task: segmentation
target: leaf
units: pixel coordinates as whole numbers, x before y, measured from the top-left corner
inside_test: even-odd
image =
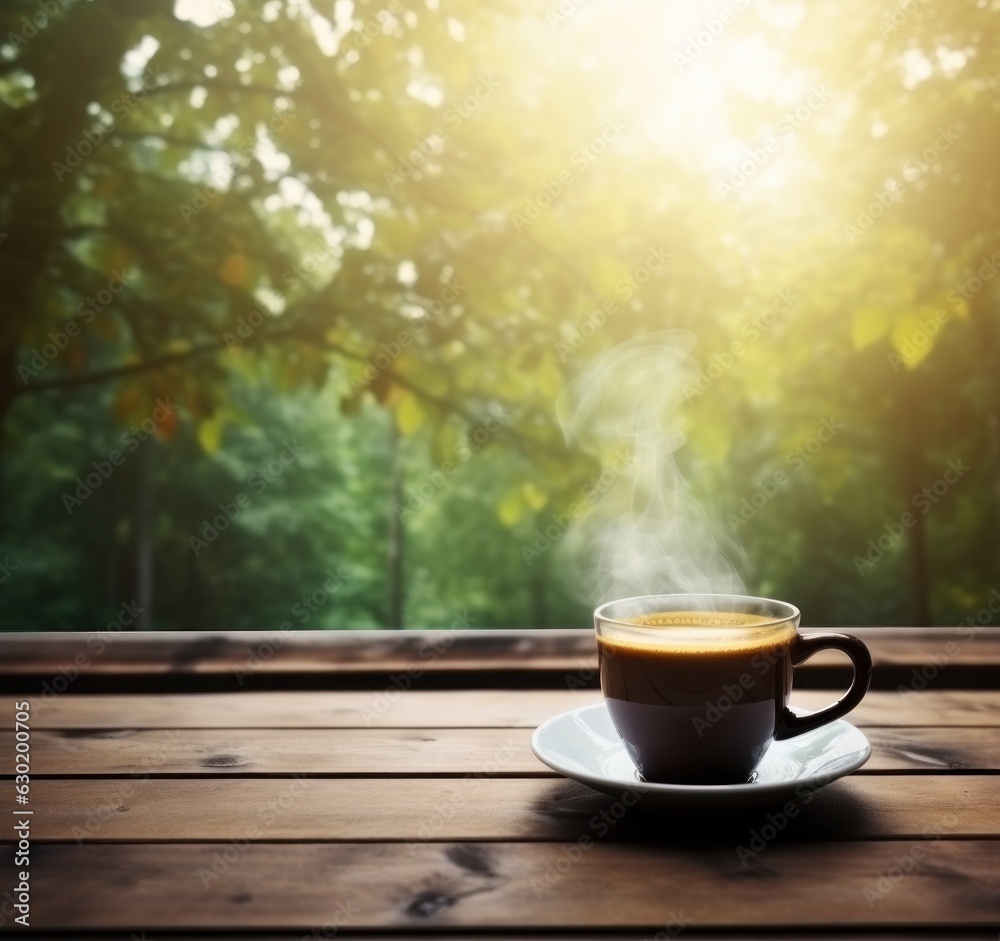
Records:
[[[917,313],[910,313],[898,318],[893,327],[891,344],[908,369],[913,369],[929,356],[942,326],[934,322],[932,318],[922,317]]]
[[[246,283],[249,272],[249,267],[245,254],[233,252],[229,254],[224,260],[217,273],[221,282],[231,287],[241,287]]]
[[[176,432],[178,424],[178,417],[176,409],[171,409],[161,413],[154,411],[153,416],[156,426],[157,435],[163,440],[168,441],[172,440]]]
[[[426,415],[415,395],[410,394],[403,397],[395,409],[395,417],[397,429],[405,436],[410,436],[422,427],[426,420]]]
[[[889,328],[889,319],[887,311],[879,306],[868,306],[855,311],[851,326],[851,340],[855,350],[863,350],[879,340],[886,334]]]
[[[221,444],[222,437],[223,421],[221,414],[217,414],[199,422],[197,429],[197,439],[203,450],[210,455],[217,452]]]
[[[499,502],[497,506],[498,517],[505,526],[514,527],[523,517],[527,508],[521,490],[519,489],[508,492]]]
[[[549,502],[549,495],[543,491],[530,481],[522,485],[521,491],[524,501],[530,509],[536,512],[542,509]]]

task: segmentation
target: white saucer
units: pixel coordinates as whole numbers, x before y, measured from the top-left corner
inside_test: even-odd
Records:
[[[642,781],[614,727],[603,702],[569,711],[544,722],[532,735],[531,746],[535,755],[550,768],[600,791],[620,797],[626,789],[642,800],[643,805],[651,809],[695,807],[735,808],[777,803],[793,798],[800,798],[861,767],[870,758],[871,746],[865,735],[847,721],[839,719],[810,732],[771,744],[750,782],[738,784],[712,785],[661,784]]]

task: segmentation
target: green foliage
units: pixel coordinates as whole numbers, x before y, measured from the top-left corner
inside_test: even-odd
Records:
[[[202,26],[171,0],[63,3],[40,24],[34,0],[11,0],[0,8],[0,268],[6,303],[0,326],[1,552],[16,567],[0,581],[0,628],[102,627],[132,597],[148,601],[145,628],[346,628],[389,624],[402,594],[405,625],[560,626],[587,624],[586,607],[563,591],[558,542],[544,533],[577,504],[599,466],[563,444],[554,400],[592,357],[633,336],[675,326],[696,332],[705,381],[682,408],[687,437],[681,468],[726,535],[743,542],[755,591],[792,599],[812,623],[956,621],[981,608],[1000,579],[992,538],[1000,524],[1000,349],[997,336],[997,12],[985,6],[754,3],[705,46],[702,20],[715,14],[683,4],[579,4],[567,15],[517,2],[340,3],[330,12],[281,0],[215,5]],[[119,450],[123,461],[84,499],[75,489]],[[200,535],[222,506],[240,509],[215,540]],[[941,495],[932,489],[955,459],[970,468]],[[277,460],[282,470],[258,492],[248,480]]]

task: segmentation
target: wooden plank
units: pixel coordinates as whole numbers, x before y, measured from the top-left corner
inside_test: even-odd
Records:
[[[929,930],[921,928],[918,935],[914,935],[914,928],[844,929],[833,931],[819,926],[814,929],[796,929],[793,941],[912,941],[916,936],[921,941],[997,941],[997,931],[993,929],[964,929]],[[325,936],[320,926],[304,934],[301,929],[296,931],[234,932],[228,930],[220,936],[227,941],[315,941],[322,938],[336,937],[330,928]],[[707,931],[689,932],[688,937],[703,941],[786,941],[791,939],[788,932],[756,931],[751,935],[740,929],[719,929]],[[608,932],[575,929],[572,936],[573,941],[650,941],[650,931],[639,929]],[[499,931],[494,929],[475,936],[490,941],[553,941],[553,934],[507,927]],[[411,933],[395,930],[375,929],[364,933],[365,941],[397,941]],[[142,941],[140,932],[120,930],[101,932],[101,941]],[[186,930],[183,936],[184,941],[219,941],[220,934]],[[420,931],[420,941],[456,941],[456,935],[447,931],[432,933]],[[66,934],[31,931],[32,941],[66,941]],[[467,941],[466,936],[459,936],[463,941]]]
[[[371,630],[319,631],[277,630],[226,632],[93,632],[13,633],[0,636],[0,674],[52,676],[71,672],[150,675],[165,674],[319,674],[418,670],[422,673],[471,670],[580,671],[593,666],[595,649],[592,630],[583,626],[573,629],[517,630],[470,630],[464,629],[393,631]],[[876,667],[903,666],[922,667],[930,661],[957,668],[1000,663],[1000,627],[974,625],[943,628],[842,628],[861,637],[870,647]],[[816,667],[839,664],[838,654],[822,653],[809,662]]]
[[[471,727],[532,727],[566,710],[602,700],[598,690],[412,690],[405,693],[393,688],[375,692],[286,692],[179,694],[159,696],[115,695],[32,697],[32,729],[141,728],[394,728]],[[929,690],[904,696],[897,692],[871,691],[849,718],[860,726],[1000,726],[1000,690]],[[829,704],[833,696],[824,690],[799,690],[792,695],[795,706],[815,710]],[[12,715],[14,698],[1,697],[0,706]]]
[[[511,744],[515,750],[497,772],[498,776],[554,774],[533,755],[529,745],[531,728],[436,729],[186,729],[34,730],[31,739],[31,764],[33,776],[124,775],[266,776],[319,775],[456,775],[492,772],[497,754]],[[873,745],[873,756],[859,774],[896,771],[1000,770],[1000,734],[985,734],[977,728],[870,728],[865,730]],[[13,767],[14,733],[0,733],[0,769]]]
[[[599,691],[402,691],[395,687],[376,692],[285,692],[178,694],[166,696],[86,696],[32,697],[32,728],[119,728],[124,723],[136,728],[262,727],[281,728],[499,727],[532,727],[563,710],[600,701]]]
[[[683,923],[682,937],[729,927],[745,937],[756,929],[795,929],[794,937],[820,929],[974,926],[995,928],[1000,918],[1000,879],[996,841],[936,841],[772,844],[743,864],[732,846],[637,845],[608,843],[504,844],[332,844],[72,845],[38,846],[33,879],[33,928],[102,929],[297,929],[302,932],[322,931],[492,929],[510,933],[512,928],[642,930],[647,937]],[[0,852],[2,871],[11,871],[9,853]]]
[[[223,787],[213,778],[34,779],[31,786],[32,840],[168,841],[187,840],[379,841],[406,840],[572,840],[593,830],[593,821],[602,811],[624,813],[632,797],[621,802],[564,778],[497,778],[473,776],[462,778],[245,778],[228,780]],[[999,778],[989,775],[852,776],[803,797],[788,836],[798,839],[827,840],[915,837],[934,832],[956,837],[1000,835],[1000,801],[996,800]],[[661,817],[633,810],[613,826],[609,839],[678,840],[684,834],[695,843],[717,834],[745,833],[767,821],[763,810],[713,815],[711,824],[688,812]],[[502,753],[496,760],[501,769],[507,759]]]
[[[458,629],[393,631],[375,630],[316,631],[288,630],[208,632],[64,632],[44,634],[21,633],[0,636],[0,672],[7,674],[55,674],[72,666],[87,672],[155,674],[259,673],[404,672],[412,668],[423,672],[457,670],[578,670],[595,658],[593,630],[472,630]]]
[[[364,729],[104,730],[34,731],[31,740],[32,777],[87,775],[153,775],[244,776],[310,774],[337,775],[458,775],[488,772],[502,755],[504,762],[500,771],[503,776],[546,773],[549,769],[532,755],[529,744],[532,729]],[[0,768],[13,767],[13,732],[0,734]]]
[[[914,941],[914,928],[903,929],[883,928],[857,931],[853,929],[831,931],[825,927],[812,930],[796,929],[794,937],[795,941],[901,941]],[[221,937],[228,941],[313,941],[326,937],[333,937],[331,928],[326,936],[318,926],[304,935],[302,931],[272,931],[247,933],[226,931]],[[749,937],[745,931],[721,929],[687,935],[700,941],[748,941],[790,941],[789,933],[755,932]],[[997,932],[993,929],[962,930],[958,936],[953,928],[944,931],[920,929],[918,941],[997,941]],[[576,929],[573,933],[573,941],[650,941],[650,931],[638,929],[633,931],[598,932]],[[553,934],[508,928],[475,935],[490,941],[553,941]],[[121,931],[117,932],[102,931],[101,941],[141,941],[141,933]],[[364,933],[365,941],[398,941],[403,932],[377,930]],[[219,941],[220,935],[216,933],[193,932],[189,930],[184,932],[184,941]],[[453,933],[428,933],[421,931],[419,941],[457,941]],[[32,941],[67,941],[64,934],[40,933],[32,931]]]

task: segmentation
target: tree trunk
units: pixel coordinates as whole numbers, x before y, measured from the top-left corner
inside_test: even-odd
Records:
[[[902,389],[898,404],[898,417],[904,438],[900,456],[900,481],[904,496],[904,511],[912,514],[915,523],[906,530],[912,622],[917,627],[931,624],[928,562],[925,517],[919,510],[914,510],[913,498],[925,486],[923,422],[919,381],[915,375],[907,373],[900,377]]]
[[[173,0],[136,0],[130,3],[73,3],[49,23],[42,36],[33,40],[24,54],[26,67],[31,70],[38,55],[60,60],[60,68],[46,69],[35,86],[40,92],[36,101],[7,120],[12,139],[18,146],[11,151],[0,196],[0,281],[4,286],[4,306],[0,326],[0,450],[6,421],[15,397],[32,390],[17,375],[16,368],[24,331],[37,316],[37,295],[51,269],[55,254],[63,249],[63,207],[74,196],[78,185],[76,176],[57,178],[54,166],[96,121],[87,109],[92,102],[109,100],[125,89],[120,67],[124,55],[136,40],[133,19],[154,14],[170,17]]]
[[[386,626],[392,629],[402,629],[404,625],[404,593],[405,531],[400,511],[403,501],[403,469],[400,448],[399,434],[391,414],[389,420],[389,472],[390,476],[389,499],[389,512],[387,536],[387,603]]]
[[[135,571],[136,605],[139,612],[134,628],[138,630],[151,630],[153,625],[154,581],[154,527],[155,517],[152,476],[153,452],[157,444],[155,438],[141,446],[136,456],[137,468],[133,561]]]
[[[991,319],[993,315],[989,298],[983,296],[990,292],[982,291],[971,300],[971,318],[978,346],[982,353],[984,375],[989,377],[989,388],[986,406],[986,420],[992,469],[992,512],[994,533],[1000,533],[1000,379],[998,373],[1000,362],[995,325]],[[1000,557],[993,553],[994,569],[992,573],[993,580],[1000,579]]]
[[[531,623],[534,628],[548,628],[547,581],[547,568],[544,555],[538,565],[533,568],[529,582],[531,601]]]

